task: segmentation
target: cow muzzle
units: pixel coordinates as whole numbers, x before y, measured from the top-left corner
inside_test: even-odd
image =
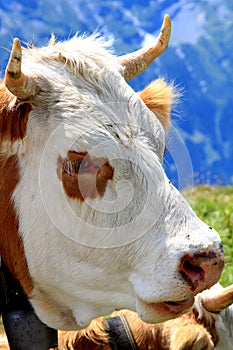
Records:
[[[221,275],[224,265],[224,258],[221,245],[217,244],[197,252],[189,253],[185,254],[180,260],[178,267],[180,278],[185,286],[181,294],[164,301],[155,303],[146,301],[139,298],[137,300],[137,311],[140,317],[143,321],[151,323],[162,322],[180,315],[190,310],[193,305],[195,295],[217,283]]]
[[[209,288],[216,283],[217,283],[221,275],[224,265],[224,257],[222,249],[222,245],[220,244],[217,249],[212,247],[208,249],[201,250],[200,252],[186,254],[181,258],[180,263],[178,269],[182,277],[189,286],[191,293],[195,295],[200,292],[204,290]]]

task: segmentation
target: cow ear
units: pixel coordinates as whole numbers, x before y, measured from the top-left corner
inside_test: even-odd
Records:
[[[177,100],[179,96],[178,92],[176,90],[172,84],[168,84],[162,79],[157,79],[151,83],[143,90],[139,92],[141,98],[147,106],[156,116],[164,128],[165,132],[167,132],[170,125],[170,114],[172,106]]]

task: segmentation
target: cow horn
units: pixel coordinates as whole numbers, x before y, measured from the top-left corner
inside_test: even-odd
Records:
[[[211,297],[203,297],[202,302],[202,304],[207,311],[214,312],[216,313],[221,311],[233,303],[233,285],[230,286],[225,288],[221,291],[219,292],[215,295]]]
[[[156,39],[154,45],[141,49],[135,52],[118,57],[118,61],[124,68],[123,75],[126,81],[130,80],[140,74],[159,56],[165,51],[168,45],[169,40],[171,32],[171,21],[169,15],[165,15],[164,18],[160,33]]]
[[[5,85],[10,92],[19,98],[24,99],[34,95],[39,91],[34,78],[23,74],[21,70],[22,58],[22,50],[20,42],[18,38],[14,38],[12,49],[8,64],[6,69],[4,81]]]

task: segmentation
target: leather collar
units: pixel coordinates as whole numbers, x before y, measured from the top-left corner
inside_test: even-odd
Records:
[[[138,347],[126,318],[124,315],[119,315],[121,316],[117,316],[106,318],[104,319],[105,329],[109,336],[109,341],[110,345],[113,350],[138,350]]]

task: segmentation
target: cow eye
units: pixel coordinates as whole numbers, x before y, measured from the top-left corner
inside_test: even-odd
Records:
[[[78,170],[84,170],[90,167],[91,165],[91,163],[89,159],[84,158],[84,159],[81,160],[81,162],[79,162]]]
[[[74,175],[78,174],[78,172],[81,172],[87,170],[91,165],[91,164],[90,160],[85,158],[81,158],[81,159],[72,160],[67,160],[64,162],[63,169],[67,174],[71,176]]]

